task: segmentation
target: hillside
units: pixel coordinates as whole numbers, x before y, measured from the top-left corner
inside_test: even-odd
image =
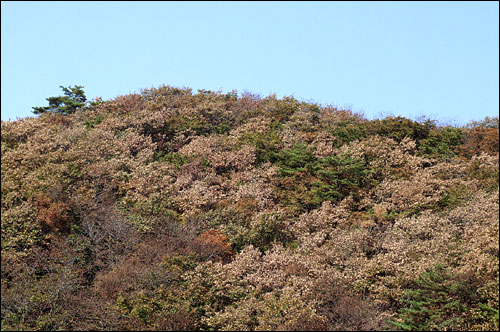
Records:
[[[431,120],[416,121],[400,117],[368,120],[352,111],[298,101],[294,98],[218,92],[161,86],[106,101],[96,100],[68,115],[47,112],[37,117],[1,122],[1,214],[2,249],[1,330],[257,330],[498,330],[499,299],[499,122],[497,117],[459,127],[439,125]]]

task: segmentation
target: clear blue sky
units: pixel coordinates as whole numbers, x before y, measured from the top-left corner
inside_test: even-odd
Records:
[[[63,94],[59,86],[82,85],[89,100],[99,96],[106,99],[162,85],[226,91],[248,91],[266,96],[274,92],[280,97],[293,95],[296,99],[340,106],[351,105],[354,111],[363,111],[368,118],[391,114],[414,118],[425,115],[435,119],[461,124],[499,114],[499,2],[201,2],[1,2],[1,116],[2,120],[33,116],[31,106],[48,106],[45,98]]]

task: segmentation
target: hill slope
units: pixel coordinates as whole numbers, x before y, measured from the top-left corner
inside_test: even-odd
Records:
[[[99,100],[70,115],[46,113],[36,117],[1,123],[2,196],[2,330],[32,329],[239,330],[311,330],[424,329],[493,330],[498,328],[499,259],[498,117],[463,127],[443,127],[430,120],[414,121],[396,116],[370,121],[350,111],[301,102],[294,99],[200,91],[165,86],[103,102]]]

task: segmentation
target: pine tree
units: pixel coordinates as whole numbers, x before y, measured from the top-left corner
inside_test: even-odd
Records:
[[[451,330],[457,329],[462,321],[461,315],[466,309],[464,298],[467,292],[465,285],[455,280],[443,265],[438,264],[433,268],[421,274],[415,281],[415,286],[406,290],[406,298],[402,300],[407,305],[399,310],[399,321],[388,321],[401,330],[412,331]]]
[[[46,112],[50,112],[64,114],[69,114],[73,113],[78,109],[84,107],[86,102],[86,97],[83,90],[83,86],[75,85],[75,87],[68,86],[68,88],[61,86],[59,87],[64,91],[64,96],[50,97],[45,99],[49,102],[49,106],[43,107],[31,107],[34,109],[33,114],[41,114]]]
[[[280,171],[282,176],[293,176],[298,173],[302,173],[309,172],[313,163],[317,160],[313,153],[306,144],[302,143],[298,143],[293,146],[292,149],[282,151],[278,154],[278,158],[280,166]]]
[[[322,158],[315,164],[313,168],[315,175],[319,180],[314,182],[316,197],[316,202],[321,202],[327,200],[334,201],[342,199],[357,189],[363,186],[368,180],[371,173],[367,168],[363,160],[353,158],[348,155],[333,155]]]

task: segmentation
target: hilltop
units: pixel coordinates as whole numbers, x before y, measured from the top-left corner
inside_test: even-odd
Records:
[[[436,330],[498,330],[499,296],[499,122],[497,116],[459,127],[439,125],[429,118],[417,121],[398,116],[369,120],[351,110],[314,104],[284,97],[219,92],[162,86],[104,101],[82,102],[70,113],[46,112],[38,116],[1,123],[2,330],[367,330],[371,329]]]

